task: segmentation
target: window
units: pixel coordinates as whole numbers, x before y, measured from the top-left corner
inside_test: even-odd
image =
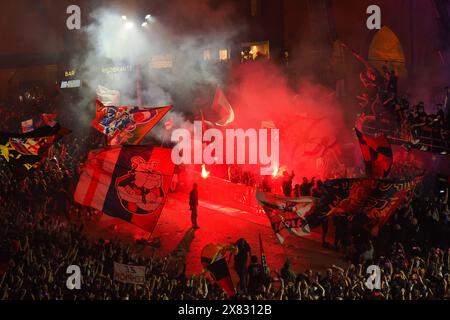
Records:
[[[152,57],[150,64],[150,67],[153,69],[169,69],[173,67],[173,56],[171,55],[158,55],[160,56],[156,56]]]
[[[262,58],[269,59],[270,59],[270,46],[269,41],[261,41],[263,42],[259,42],[243,43],[241,46],[242,50],[241,51],[241,60],[242,62],[247,61],[257,60]]]
[[[227,49],[223,49],[219,50],[219,60],[222,61],[226,61],[230,59],[229,50]]]
[[[203,60],[206,61],[210,61],[211,59],[211,50],[207,49],[208,50],[204,50],[203,53]]]

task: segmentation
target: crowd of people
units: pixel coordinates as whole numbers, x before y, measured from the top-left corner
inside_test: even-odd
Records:
[[[138,254],[129,246],[117,240],[91,240],[84,234],[82,219],[76,223],[59,212],[68,208],[75,213],[77,209],[66,202],[66,197],[58,192],[58,187],[63,187],[68,176],[64,173],[44,176],[37,171],[27,184],[16,181],[2,166],[2,202],[4,207],[0,216],[1,230],[0,255],[3,268],[0,278],[0,299],[54,300],[69,299],[85,300],[104,299],[132,300],[203,299],[229,299],[216,284],[204,275],[188,276],[185,272],[185,264],[171,257],[145,256]],[[382,299],[409,300],[450,298],[450,263],[448,211],[447,198],[429,199],[418,195],[414,200],[413,205],[398,212],[382,231],[379,239],[372,239],[356,228],[352,230],[352,223],[334,221],[336,227],[335,246],[349,257],[349,264],[347,268],[332,266],[323,274],[309,270],[299,273],[294,273],[288,260],[280,270],[270,271],[252,251],[246,241],[241,239],[236,244],[240,250],[234,261],[235,269],[240,278],[236,299],[271,300]],[[113,280],[113,262],[146,266],[146,280],[143,286],[124,284]],[[79,264],[83,273],[82,290],[68,290],[65,285],[67,277],[66,267],[73,264]],[[366,287],[367,277],[366,270],[371,264],[381,267],[381,288],[371,291]],[[55,202],[47,195],[55,195]],[[40,188],[50,192],[44,193]]]
[[[363,120],[371,119],[373,120],[365,123],[372,127],[390,132],[402,140],[407,142],[408,146],[412,147],[416,146],[424,151],[431,151],[444,154],[450,153],[450,87],[444,89],[444,100],[436,105],[433,109],[433,113],[428,112],[424,102],[412,103],[407,95],[401,95],[398,91],[398,76],[396,70],[390,70],[385,66],[380,74],[370,67],[366,73],[361,73],[361,80],[364,86],[367,90],[357,98],[362,109],[362,118],[361,122],[366,122]]]
[[[205,300],[230,299],[223,290],[206,274],[190,276],[186,274],[186,263],[173,255],[160,257],[155,250],[153,255],[144,255],[131,246],[116,239],[91,240],[84,231],[85,220],[97,212],[73,203],[73,192],[88,151],[101,145],[97,134],[81,137],[66,137],[53,147],[53,157],[47,158],[37,170],[25,173],[17,171],[0,157],[0,300],[56,300],[69,299],[84,300],[107,299],[136,300]],[[400,209],[381,230],[379,237],[374,238],[359,227],[357,218],[352,221],[338,216],[324,225],[324,245],[327,240],[328,223],[334,226],[334,243],[327,246],[341,252],[348,267],[330,266],[324,274],[311,270],[295,273],[289,260],[278,270],[270,270],[242,239],[235,244],[242,250],[234,259],[234,268],[239,277],[235,299],[270,300],[384,299],[391,300],[450,299],[450,228],[447,190],[444,194],[417,193],[411,205]],[[125,284],[114,280],[113,271],[114,262],[146,266],[146,279],[144,285]],[[294,173],[282,175],[282,188],[285,196],[317,196],[323,182],[304,178],[301,184],[293,186]],[[67,276],[66,269],[73,264],[80,265],[82,272],[82,290],[69,290],[66,285]],[[372,290],[366,287],[367,269],[371,264],[381,267],[381,288]],[[1,131],[10,131],[10,123],[16,123],[26,115],[16,111],[5,113],[2,108]],[[231,177],[241,176],[237,182],[254,184],[253,180],[235,172]]]
[[[1,184],[0,201],[2,206],[0,238],[0,291],[1,299],[29,299],[33,300],[76,299],[128,299],[133,300],[164,299],[226,299],[230,298],[206,275],[188,276],[185,272],[185,264],[171,257],[145,256],[137,253],[128,245],[116,240],[90,240],[83,231],[83,218],[87,213],[81,213],[80,207],[71,202],[71,191],[79,173],[77,169],[86,150],[78,146],[89,142],[74,140],[68,148],[75,151],[57,163],[48,158],[41,168],[23,177],[18,177],[3,160],[0,165]],[[235,269],[240,277],[236,299],[266,300],[381,299],[409,300],[426,299],[450,299],[450,229],[447,191],[444,195],[430,197],[417,193],[411,205],[400,209],[382,229],[379,237],[373,238],[357,227],[358,221],[349,221],[340,217],[333,219],[335,230],[333,247],[344,255],[349,263],[347,268],[332,266],[323,274],[310,270],[300,273],[294,273],[288,260],[280,270],[269,271],[248,246],[240,251],[239,257],[235,257]],[[143,286],[124,284],[113,280],[113,262],[146,266],[146,280]],[[67,279],[66,268],[72,264],[78,264],[83,271],[82,290],[67,290],[65,283]],[[365,284],[367,280],[366,268],[370,265],[376,265],[381,267],[381,289],[369,290]],[[305,180],[293,189],[303,195],[313,195],[319,182]]]

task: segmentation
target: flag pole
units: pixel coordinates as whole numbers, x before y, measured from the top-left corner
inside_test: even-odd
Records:
[[[261,265],[262,263],[263,270],[266,275],[269,273],[268,270],[267,262],[265,254],[263,247],[261,235],[259,232],[259,237],[260,253]]]
[[[135,66],[136,70],[136,89],[137,103],[140,108],[142,105],[142,101],[140,93],[140,74],[141,76],[140,70],[140,66],[138,65]]]

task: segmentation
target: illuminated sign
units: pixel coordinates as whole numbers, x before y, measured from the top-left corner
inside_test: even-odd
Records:
[[[134,68],[130,65],[124,65],[122,66],[117,66],[107,67],[103,67],[101,70],[102,73],[109,74],[114,74],[118,73],[131,72],[133,69]]]
[[[68,70],[70,71],[65,71],[64,75],[66,78],[69,77],[74,77],[76,74],[76,70]]]
[[[62,89],[77,88],[81,87],[81,80],[71,80],[67,81],[62,81],[61,84],[60,88]]]
[[[167,55],[161,55],[155,56],[151,58],[150,67],[152,69],[169,69],[173,67],[173,56],[169,54]]]

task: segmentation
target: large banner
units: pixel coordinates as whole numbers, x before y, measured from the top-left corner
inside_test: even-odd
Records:
[[[0,132],[0,156],[4,158],[10,165],[27,168],[28,171],[38,167],[43,158],[45,158],[53,144],[66,135],[70,133],[70,130],[64,128],[57,124],[53,127],[47,126],[26,133],[18,134]]]
[[[145,270],[146,270],[145,266],[136,266],[123,264],[114,262],[114,280],[119,282],[132,284],[143,285],[145,281]]]
[[[146,108],[134,106],[105,106],[101,101],[97,101],[96,108],[96,116],[92,123],[93,128],[94,128],[108,137],[108,144],[113,146],[125,144],[134,145],[138,145],[160,120],[171,110],[172,106],[168,106],[157,108]]]
[[[151,233],[157,223],[165,202],[174,172],[174,165],[171,159],[171,149],[155,148],[148,146],[121,146],[91,151],[80,179],[74,197],[75,201],[83,205],[91,207],[112,216],[126,221]]]
[[[292,234],[300,237],[312,229],[319,227],[329,216],[340,215],[348,218],[363,213],[366,221],[363,227],[377,237],[380,229],[389,219],[395,211],[403,205],[408,205],[412,198],[413,192],[422,179],[418,177],[413,179],[344,179],[332,180],[325,182],[319,199],[307,197],[295,199],[287,198],[258,191],[256,197],[269,219],[272,227],[280,242],[284,242],[287,235]]]

